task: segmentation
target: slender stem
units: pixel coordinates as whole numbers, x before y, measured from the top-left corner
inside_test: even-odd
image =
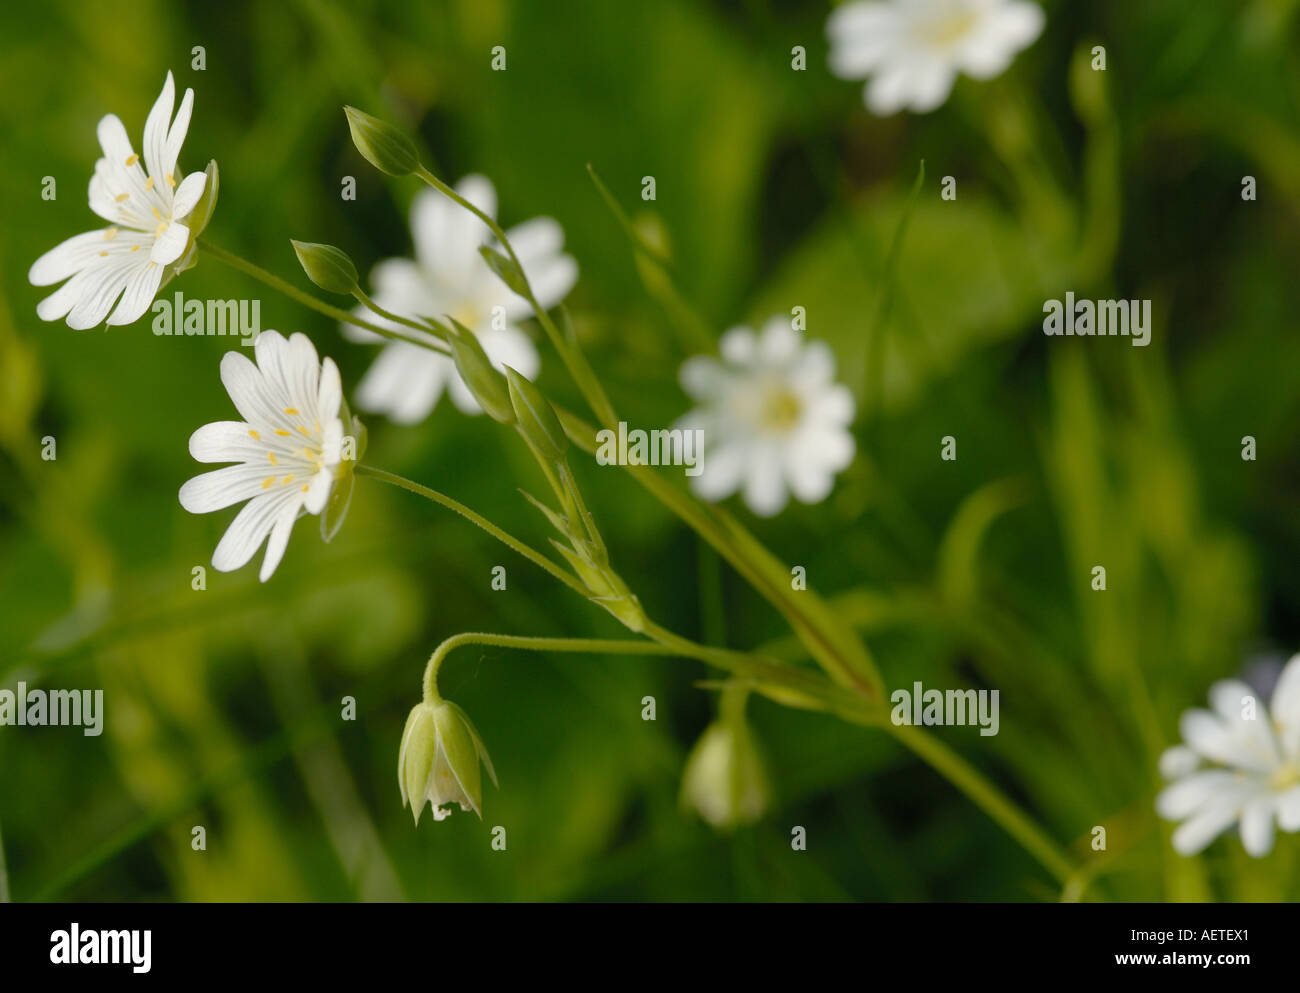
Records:
[[[445,329],[432,320],[425,324],[406,318],[387,310],[379,305],[359,287],[354,287],[353,294],[356,299],[373,312],[382,317],[426,334],[433,334],[445,337]]]
[[[1026,813],[977,770],[936,738],[918,727],[907,725],[897,725],[890,721],[881,725],[959,789],[1014,838],[1062,884],[1069,883],[1077,869],[1068,857]]]
[[[358,317],[352,313],[319,300],[270,272],[226,250],[200,239],[197,244],[202,251],[282,293],[299,303],[336,320],[363,328],[389,339],[401,341],[427,348],[445,354],[450,354],[449,349],[432,339],[423,340],[388,329]]]
[[[440,699],[437,693],[437,676],[443,662],[449,653],[459,647],[471,644],[544,652],[556,652],[643,655],[674,655],[681,654],[674,649],[652,642],[629,640],[616,640],[511,636],[477,632],[469,632],[446,638],[433,652],[426,666],[423,681],[424,699],[426,703],[435,703]]]
[[[543,555],[512,536],[463,504],[437,491],[402,477],[365,464],[357,464],[355,471],[361,475],[368,475],[426,498],[459,514],[531,561],[563,583],[586,597],[588,593],[581,583]]]

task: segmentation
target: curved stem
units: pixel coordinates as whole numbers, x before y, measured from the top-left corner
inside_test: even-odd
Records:
[[[432,653],[426,667],[423,679],[424,699],[426,703],[435,703],[440,699],[437,693],[437,676],[442,663],[450,652],[459,647],[471,644],[522,649],[530,651],[638,655],[673,655],[680,654],[674,649],[652,642],[641,641],[511,636],[477,632],[467,632],[447,638]]]
[[[389,339],[402,341],[445,354],[450,354],[449,349],[432,340],[421,340],[380,326],[360,318],[349,312],[317,299],[270,272],[226,250],[201,239],[197,243],[200,250],[291,298],[297,302],[335,320],[366,329]]]
[[[951,782],[1014,838],[1062,884],[1067,884],[1075,874],[1076,868],[1067,856],[1025,812],[977,770],[936,738],[918,727],[907,725],[896,725],[891,721],[881,724],[884,728]]]
[[[360,475],[367,475],[421,496],[458,513],[586,598],[589,593],[576,579],[564,571],[552,561],[495,525],[463,504],[437,491],[392,473],[364,464],[357,464],[355,470]]]

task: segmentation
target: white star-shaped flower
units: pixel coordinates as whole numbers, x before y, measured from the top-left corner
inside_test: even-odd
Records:
[[[256,365],[241,353],[228,351],[221,361],[221,380],[243,420],[213,422],[196,430],[189,440],[189,451],[197,461],[238,463],[191,478],[179,491],[180,504],[191,513],[210,513],[247,500],[216,547],[211,564],[219,571],[232,571],[246,564],[270,535],[259,577],[264,582],[271,576],[283,556],[295,521],[304,514],[320,514],[327,504],[342,456],[344,424],[339,415],[343,397],[338,369],[330,357],[321,362],[310,339],[298,332],[285,339],[277,331],[263,331],[254,342]]]
[[[772,516],[784,509],[790,491],[803,503],[818,503],[831,492],[834,475],[849,465],[856,449],[849,427],[855,414],[851,391],[834,382],[835,360],[825,342],[804,342],[785,317],[771,317],[759,337],[747,326],[727,330],[720,342],[721,360],[701,355],[686,360],[679,373],[683,389],[701,406],[681,419],[676,427],[702,430],[705,455],[701,474],[691,480],[697,495],[715,502],[742,488],[745,502],[759,516]]]
[[[40,257],[29,270],[29,282],[39,287],[67,281],[37,306],[38,317],[49,322],[64,318],[73,329],[88,329],[100,324],[125,325],[134,322],[148,310],[166,275],[187,267],[197,234],[185,223],[205,191],[207,176],[202,172],[180,175],[177,160],[190,123],[194,91],[187,89],[173,122],[172,117],[175,89],[171,72],[145,123],[143,157],[135,152],[120,118],[110,113],[100,120],[97,131],[103,152],[89,185],[89,207],[112,226],[72,237]]]
[[[470,212],[434,190],[422,190],[414,200],[410,217],[416,259],[393,258],[377,263],[371,274],[374,301],[389,311],[408,317],[452,317],[475,333],[487,356],[499,368],[508,365],[529,379],[536,375],[540,360],[533,342],[517,323],[533,315],[531,305],[504,285],[479,254],[480,246],[494,243],[488,227]],[[407,342],[389,341],[360,383],[354,397],[359,408],[386,414],[395,423],[416,424],[428,416],[447,387],[457,408],[471,415],[482,411],[449,357]],[[557,220],[539,216],[506,232],[537,298],[545,309],[557,305],[577,281],[577,262],[562,251],[564,234]],[[460,195],[494,218],[497,199],[492,184],[482,176],[468,176],[456,188]],[[385,340],[372,332],[344,325],[342,331],[352,341],[373,343]],[[357,314],[407,335],[420,334],[358,309]]]
[[[1037,39],[1046,21],[1041,7],[1023,0],[855,0],[833,10],[826,25],[831,47],[828,63],[833,74],[843,79],[871,79],[863,91],[865,104],[875,114],[888,115],[907,109],[922,113],[937,109],[947,98],[959,72],[983,81],[1005,72],[1017,53]]]
[[[1274,819],[1284,832],[1300,831],[1300,655],[1295,656],[1285,665],[1267,708],[1247,684],[1233,679],[1213,684],[1209,696],[1213,712],[1197,708],[1183,713],[1180,728],[1184,744],[1168,749],[1160,758],[1160,771],[1173,782],[1156,797],[1156,811],[1165,819],[1182,821],[1171,840],[1178,853],[1189,856],[1198,853],[1239,820],[1241,839],[1246,852],[1257,858],[1269,854],[1274,844]]]

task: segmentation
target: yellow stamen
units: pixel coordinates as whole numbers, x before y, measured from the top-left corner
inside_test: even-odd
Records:
[[[146,179],[145,188],[147,190],[152,190],[155,182],[154,177],[151,176]]]
[[[258,431],[250,429],[248,433],[255,440],[260,440],[260,435]]]
[[[275,429],[275,434],[286,437],[291,436],[291,432],[283,429]]]
[[[273,465],[279,465],[278,460],[276,456],[272,451],[267,453],[270,463]]]
[[[118,228],[115,227],[111,227],[104,232],[104,240],[109,241],[114,239],[118,233]]]
[[[295,474],[290,474],[286,476],[281,480],[281,484],[287,484],[293,480]]]
[[[114,198],[116,203],[121,203],[129,199],[129,193],[123,193],[118,195]]]
[[[273,485],[275,481],[276,477],[275,476],[271,476],[264,479],[261,484],[261,488],[266,489]]]
[[[291,416],[297,416],[300,412],[295,408],[284,408],[284,413]]]
[[[165,175],[165,180],[170,187],[175,187],[176,183],[174,179],[173,174],[169,173]]]
[[[101,251],[98,253],[100,257],[107,257],[108,252],[104,251]]]
[[[133,153],[125,159],[125,165],[129,167],[135,164],[139,161],[139,154]]]
[[[309,488],[309,484],[304,484],[301,488],[302,493],[303,492],[308,492]]]
[[[139,250],[141,245],[137,244],[132,246],[131,251],[134,252]]]
[[[162,220],[160,212],[156,206],[151,206],[151,211],[154,217],[159,220]]]
[[[155,236],[161,236],[166,230],[168,226],[166,221],[160,221],[156,228],[155,232]]]
[[[307,428],[302,425],[296,425],[297,430],[305,436],[310,437],[310,433]]]

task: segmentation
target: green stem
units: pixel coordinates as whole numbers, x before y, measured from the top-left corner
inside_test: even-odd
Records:
[[[992,819],[1011,835],[1063,885],[1069,882],[1077,869],[1065,854],[1030,817],[977,770],[936,738],[918,727],[907,725],[897,725],[890,721],[881,725],[964,793]]]
[[[319,300],[270,272],[232,253],[201,239],[197,242],[200,250],[291,298],[297,302],[326,316],[342,322],[366,329],[389,339],[402,341],[449,355],[449,349],[432,340],[421,340],[383,327],[358,317],[354,314]]]
[[[353,296],[366,307],[379,316],[426,334],[440,334],[444,339],[447,331],[434,321],[423,324],[396,314],[380,306],[358,286],[353,289]]]
[[[477,632],[469,632],[455,635],[444,640],[432,653],[426,667],[423,679],[424,702],[437,703],[440,699],[437,690],[438,673],[447,655],[456,648],[471,644],[519,649],[531,651],[636,655],[678,655],[677,650],[652,642],[642,641],[512,636]]]
[[[360,475],[367,475],[426,498],[461,515],[568,586],[587,598],[588,593],[581,583],[543,555],[512,536],[463,504],[437,491],[402,477],[365,464],[357,464],[355,471]]]

